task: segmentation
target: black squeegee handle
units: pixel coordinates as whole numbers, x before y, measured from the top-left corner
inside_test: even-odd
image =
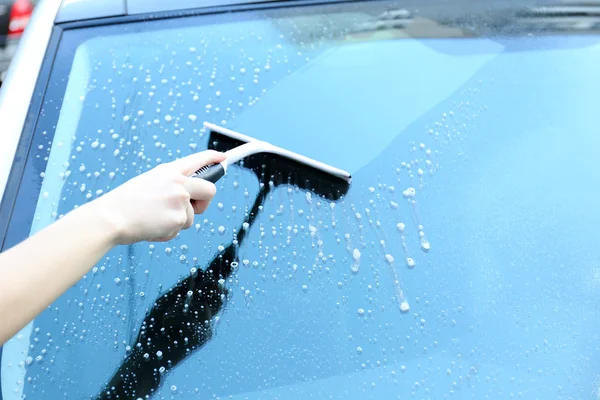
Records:
[[[225,175],[225,168],[220,162],[215,164],[207,165],[203,167],[196,171],[196,173],[191,177],[204,179],[209,181],[215,184],[219,179]]]

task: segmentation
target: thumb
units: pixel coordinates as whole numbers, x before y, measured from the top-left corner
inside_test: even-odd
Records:
[[[192,174],[197,170],[202,167],[206,165],[222,162],[227,156],[223,153],[212,150],[207,150],[201,152],[195,153],[177,160],[173,161],[173,166],[184,175],[188,176]]]

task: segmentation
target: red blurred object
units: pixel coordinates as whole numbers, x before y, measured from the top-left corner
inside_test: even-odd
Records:
[[[11,9],[9,26],[8,33],[9,36],[20,36],[24,31],[29,21],[33,11],[34,7],[33,3],[29,0],[16,0]]]

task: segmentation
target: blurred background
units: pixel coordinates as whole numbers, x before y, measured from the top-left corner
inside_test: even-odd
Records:
[[[15,53],[22,35],[29,22],[30,18],[35,7],[39,0],[0,0],[0,88],[9,65],[12,58]]]

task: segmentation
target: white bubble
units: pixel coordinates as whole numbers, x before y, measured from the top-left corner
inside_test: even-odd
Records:
[[[406,265],[410,268],[414,268],[415,266],[415,262],[412,258],[408,257],[406,259]]]
[[[392,201],[390,201],[390,208],[395,209],[399,208],[398,207],[398,204],[396,202]]]
[[[190,114],[188,117],[188,119],[192,122],[196,122],[197,118],[197,116],[193,114]]]
[[[172,120],[172,116],[168,115],[164,115],[166,116],[164,118],[166,122],[171,122]]]
[[[358,311],[358,315],[360,316],[364,316],[365,311],[364,310],[363,308],[359,308]]]
[[[308,286],[306,285],[302,285],[302,290],[305,292],[307,292],[308,288]]]
[[[220,245],[219,244],[218,249],[219,252],[223,252],[225,249],[226,248],[222,245]]]
[[[222,234],[225,232],[225,227],[221,225],[221,226],[218,227],[218,231],[221,235]]]
[[[310,204],[311,202],[312,204],[312,196],[310,192],[306,192],[305,196],[306,202]]]
[[[415,197],[416,193],[416,190],[412,187],[410,187],[403,191],[403,195],[406,197],[410,198]]]
[[[390,254],[386,254],[385,257],[385,259],[388,264],[392,264],[394,261],[394,259],[392,255]]]
[[[402,301],[400,305],[400,308],[401,312],[405,313],[409,312],[410,308],[409,303],[406,301]]]
[[[352,255],[355,261],[359,261],[361,256],[361,254],[360,252],[356,247],[353,251]]]
[[[405,228],[405,224],[403,223],[399,223],[396,225],[398,230],[402,232],[402,230],[403,232]]]
[[[130,116],[127,115],[123,117],[123,121],[126,122],[130,120]]]
[[[429,242],[425,239],[423,238],[421,241],[421,249],[425,252],[429,252],[431,247]]]
[[[362,354],[363,350],[362,347],[359,346],[356,348],[357,354]]]

